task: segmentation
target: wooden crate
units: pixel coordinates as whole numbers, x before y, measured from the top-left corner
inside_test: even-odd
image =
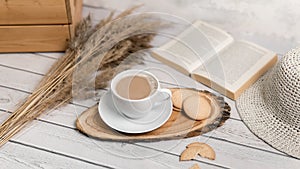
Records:
[[[82,0],[0,0],[0,52],[35,52],[58,51],[65,51],[67,43],[74,34],[74,30],[76,23],[81,19]]]

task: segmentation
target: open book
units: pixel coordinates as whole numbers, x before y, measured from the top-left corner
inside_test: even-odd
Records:
[[[277,62],[277,55],[273,52],[250,42],[242,41],[235,41],[231,35],[220,29],[201,21],[197,21],[178,36],[154,51],[153,56],[157,59],[200,82],[234,100],[236,100],[240,94],[258,79],[262,75]]]

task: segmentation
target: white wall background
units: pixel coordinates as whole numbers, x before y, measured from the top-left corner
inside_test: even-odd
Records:
[[[300,0],[261,0],[259,1],[247,0],[168,0],[99,0],[95,1],[91,0],[85,0],[85,2],[102,8],[113,9],[120,11],[125,9],[134,5],[145,4],[139,11],[163,12],[185,18],[190,21],[198,19],[206,21],[223,29],[232,34],[237,39],[246,39],[264,46],[277,52],[283,54],[292,48],[300,46]]]

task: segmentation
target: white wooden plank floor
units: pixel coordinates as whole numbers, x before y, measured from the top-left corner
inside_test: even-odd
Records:
[[[251,133],[241,120],[232,100],[225,98],[233,109],[231,117],[223,126],[209,133],[196,137],[187,139],[146,143],[125,143],[101,141],[90,138],[78,132],[75,126],[76,116],[93,104],[93,100],[76,104],[69,104],[42,116],[29,125],[0,150],[0,168],[104,168],[188,168],[197,162],[203,168],[259,168],[268,169],[299,168],[300,160],[288,156],[274,149]],[[297,31],[285,33],[283,26],[267,32],[256,25],[267,18],[259,18],[255,22],[248,14],[257,15],[254,10],[265,3],[243,2],[238,2],[231,0],[227,2],[205,1],[167,1],[163,2],[164,7],[160,4],[153,1],[134,1],[130,0],[118,1],[100,0],[102,1],[84,0],[83,15],[91,13],[95,22],[108,15],[110,11],[114,9],[120,11],[134,4],[146,3],[140,11],[154,11],[167,12],[191,19],[202,19],[219,26],[225,30],[232,33],[235,37],[254,41],[279,53],[284,53],[291,48],[299,45],[300,36]],[[15,110],[18,104],[24,100],[32,91],[50,67],[64,53],[19,53],[17,54],[0,54],[0,122],[7,118],[11,112]],[[178,81],[180,86],[211,90],[169,67],[150,57],[145,57],[145,65],[140,65],[135,68],[151,68],[161,81],[164,87],[176,87],[176,81],[157,70],[162,70],[172,75]],[[179,156],[187,144],[194,141],[205,141],[215,149],[217,157],[214,161],[201,158],[187,162],[179,162]],[[293,17],[283,25],[286,25],[300,17],[300,13],[291,10],[285,17]],[[233,21],[229,19],[227,23],[225,19],[231,17],[242,24],[238,27],[231,28]],[[279,2],[274,0],[273,8],[278,8]],[[240,11],[245,6],[251,9]],[[247,16],[247,24],[242,18]],[[275,24],[281,19],[274,19]],[[276,11],[269,7],[270,12]],[[296,22],[293,26],[300,27]]]

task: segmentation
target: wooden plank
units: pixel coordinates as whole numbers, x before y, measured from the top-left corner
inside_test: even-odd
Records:
[[[82,17],[82,10],[83,0],[66,0],[65,3],[66,1],[66,5],[68,21],[69,24],[73,24],[75,25],[79,22]]]
[[[58,167],[61,168],[84,169],[82,168],[94,169],[109,168],[104,165],[99,165],[93,164],[64,156],[41,150],[33,148],[28,147],[20,144],[8,142],[6,146],[2,147],[0,151],[0,160],[1,168],[27,169],[50,168],[54,168]]]
[[[83,4],[83,0],[72,0],[74,1],[75,11],[75,12],[71,15],[75,17],[72,18],[75,18],[74,22],[73,22],[75,25],[79,22],[82,17],[82,13],[83,7],[82,8]]]
[[[278,152],[253,135],[241,121],[229,121],[225,123],[225,127],[221,127],[218,131],[220,131],[213,137],[222,138],[226,138],[226,140],[245,145],[248,145],[257,148],[274,152]],[[47,115],[42,116],[41,119],[43,120],[50,121],[62,125],[75,128],[74,122],[78,115],[85,109],[79,106],[69,105],[59,109],[54,111],[54,112]],[[3,79],[0,78],[0,84],[27,90],[32,91],[33,89],[32,87],[34,82],[33,79],[38,79],[42,77],[39,75],[33,75],[35,78],[30,77],[31,74],[26,72],[22,72],[5,68],[0,69],[1,72],[9,72],[10,74]],[[23,93],[1,87],[0,93],[3,98],[3,100],[10,99],[10,102],[0,104],[2,108],[11,111],[15,110],[15,106],[22,100],[29,95]],[[20,77],[24,77],[24,79],[17,79],[13,80],[18,83],[5,82],[5,79],[11,77],[16,77],[16,76]],[[23,83],[23,87],[20,88],[19,84],[25,81],[27,79],[32,79]],[[233,105],[232,109],[236,111],[236,110]],[[90,103],[91,106],[93,103]],[[4,97],[9,96],[11,97]]]
[[[203,137],[199,137],[193,138],[188,139],[180,140],[176,142],[172,141],[167,141],[156,143],[158,142],[148,143],[138,143],[138,144],[156,149],[162,151],[166,151],[172,153],[176,153],[180,154],[185,148],[185,146],[193,142],[204,142],[212,146],[216,153],[216,160],[212,161],[216,164],[219,164],[225,167],[232,168],[237,168],[237,169],[241,168],[245,169],[262,168],[266,169],[281,168],[298,168],[300,162],[298,159],[287,157],[289,156],[284,156],[254,149],[249,149],[246,147],[240,146],[236,144],[231,144],[222,140],[217,140],[207,137]],[[202,159],[205,162],[212,162],[207,159]],[[203,158],[198,157],[195,159],[201,159]]]
[[[75,26],[81,18],[82,6],[82,0],[46,0],[48,1],[40,0],[0,0],[0,52],[29,52],[60,51],[64,51],[67,45],[67,41],[74,36]]]
[[[8,142],[5,146],[1,147],[0,152],[0,160],[1,168],[10,168],[21,169],[44,168],[52,168],[55,166],[59,166],[59,168],[72,168],[76,169],[89,168],[109,168],[103,164],[94,164],[87,161],[75,159],[74,158],[59,154],[56,154],[52,152],[39,149],[36,147],[30,147],[20,143],[16,142]],[[1,122],[7,118],[9,114],[7,113],[0,113],[0,120]]]
[[[213,137],[220,139],[224,139],[231,142],[247,146],[276,153],[280,153],[279,152],[267,145],[261,140],[251,133],[244,124],[240,121],[229,119],[223,126],[214,131],[210,133],[204,135],[209,136],[213,135]],[[69,104],[53,111],[42,115],[39,119],[53,123],[69,127],[70,128],[76,128],[75,123],[74,123],[76,119],[86,108]],[[10,89],[5,89],[7,88],[0,87],[0,99],[3,100],[8,100],[8,101],[0,103],[0,108],[4,110],[13,111],[16,109],[16,105],[21,101],[25,99],[28,95],[28,94]]]
[[[165,65],[150,62],[146,62],[146,65],[139,65],[134,68],[142,69],[146,68],[158,77],[158,79],[163,79],[162,83],[163,82],[167,82],[168,84],[163,84],[163,86],[168,87],[176,87],[180,86],[187,87],[192,87],[196,88],[200,90],[206,90],[214,92],[214,91],[201,84],[196,81]],[[22,72],[18,70],[7,70],[7,74],[0,76],[0,84],[7,86],[14,87],[18,89],[28,91],[32,91],[38,83],[42,78],[42,76],[33,74],[26,72]],[[230,116],[235,118],[240,119],[237,111],[232,109],[232,115]],[[226,101],[229,102],[230,106],[234,108],[235,104],[234,101],[226,98]],[[22,67],[25,69],[33,70],[30,65],[27,64],[26,68]],[[34,62],[31,63],[42,65],[44,63]],[[0,70],[5,71],[7,68],[0,67]],[[29,63],[29,61],[24,60],[24,62],[19,63]],[[6,55],[8,56],[12,56],[16,57],[18,55]],[[3,60],[2,65],[7,63]],[[27,59],[21,57],[18,59]],[[29,82],[24,84],[24,81]],[[18,75],[22,73],[22,76]],[[20,77],[16,79],[14,77]],[[174,85],[169,85],[169,83],[172,84]],[[47,59],[48,58],[42,58]],[[48,62],[43,62],[46,63]]]
[[[163,84],[164,87],[178,87],[178,85],[185,87],[193,87],[202,90],[208,90],[214,92],[214,91],[201,84],[194,80],[181,73],[170,67],[159,63],[154,63],[150,61],[154,60],[149,57],[145,58],[151,62],[146,62],[146,65],[140,65],[135,67],[137,68],[141,68],[143,69],[147,67],[147,69],[148,69],[160,79],[163,79],[163,82],[167,82],[169,84]],[[21,76],[18,74],[23,74],[23,73],[16,70],[10,70],[12,71],[7,70],[9,74],[9,75],[0,77],[0,84],[13,87],[20,89],[21,89],[19,85],[17,84],[21,84],[25,86],[21,90],[32,91],[35,86],[31,84],[22,84],[22,78],[18,79],[11,79],[11,81],[7,81],[6,77],[7,78],[11,78]],[[226,98],[225,97],[225,101],[229,103],[229,104],[232,108],[231,115],[231,117],[236,119],[240,119],[239,115],[235,107],[235,102],[230,99]],[[25,73],[22,77],[24,77],[24,80],[29,79],[36,84],[38,83],[37,80],[43,78],[41,77],[42,76],[38,77],[40,75],[33,75],[29,73]],[[30,58],[21,58],[21,57],[18,59],[24,59],[24,61],[22,62],[18,62],[23,64],[22,68],[24,69],[31,70],[35,71],[37,67],[34,68],[26,63],[35,63],[30,61],[33,61],[31,60],[26,60]],[[43,65],[48,62],[47,61],[39,62],[39,60],[36,60],[35,64],[39,65]],[[7,64],[8,61],[2,60],[1,64]],[[12,57],[16,57],[19,55],[7,55]],[[10,65],[14,67],[18,66],[16,64],[12,65],[12,62]],[[42,60],[48,60],[50,59],[44,58]],[[19,83],[15,83],[11,84],[11,82],[17,82]],[[45,65],[45,67],[49,67],[49,65]],[[31,80],[36,79],[36,82]],[[2,70],[5,71],[5,69]],[[8,82],[6,83],[3,82]]]
[[[36,24],[67,24],[68,22],[65,0],[0,0],[0,25],[10,25],[31,24],[29,25]]]
[[[49,58],[45,57],[42,57],[38,55],[30,53],[21,53],[23,54],[17,53],[12,53],[10,54],[6,53],[4,54],[0,54],[0,65],[6,66],[32,72],[40,74],[43,74],[49,70],[50,68],[56,61],[57,60]]]
[[[243,144],[248,145],[262,149],[267,149],[265,150],[277,152],[275,151],[260,140],[251,133],[249,131],[243,123],[234,121],[229,121],[224,124],[227,126],[227,123],[234,123],[224,128],[220,128],[219,134],[223,136],[216,136],[219,138],[225,138],[228,140]],[[9,54],[2,58],[1,56],[0,58],[1,63],[7,65],[33,71],[37,71],[37,69],[44,69],[39,71],[41,73],[46,72],[45,67],[49,67],[48,62],[52,62],[53,63],[52,59],[42,57],[35,55],[27,55],[21,58],[20,54]],[[61,117],[63,111],[62,109],[61,113],[57,113],[57,118],[51,115],[42,119],[51,119],[53,122],[58,121],[70,121],[70,123],[66,122],[67,126],[74,127],[73,123],[75,116],[70,119]],[[30,73],[26,73],[14,70],[6,69],[2,69],[2,72],[8,72],[13,73],[7,77],[14,77],[18,76],[21,77],[25,77],[25,79],[38,79],[42,77],[30,78]],[[25,98],[20,96],[19,96],[18,92],[12,92],[7,93],[3,93],[0,95],[5,96],[9,95],[13,98]],[[237,111],[235,107],[235,103],[233,101],[230,105],[232,106],[232,114],[237,114]],[[19,102],[14,99],[10,106],[5,108],[12,111],[11,107]],[[176,77],[180,77],[182,75],[176,73],[175,69],[174,72],[170,70],[169,73],[171,74],[175,74]],[[184,74],[180,81],[185,81],[188,79]],[[2,85],[9,85],[15,87],[19,87],[9,83],[2,83]],[[164,65],[158,65],[156,66],[152,63],[154,68],[159,67],[165,70],[162,66]],[[33,90],[29,86],[24,89],[31,91]],[[165,85],[165,87],[169,86],[170,87],[174,87],[174,85]],[[37,66],[35,67],[31,66],[33,62]],[[12,58],[13,62],[9,59],[5,60],[5,58]],[[68,112],[73,112],[70,107]],[[41,57],[39,59],[35,57]],[[151,60],[149,57],[147,60]],[[22,83],[22,79],[19,83]],[[14,94],[18,94],[16,97]],[[0,81],[5,81],[4,79]],[[2,89],[4,91],[8,90]],[[69,114],[65,116],[70,116]],[[15,81],[19,79],[15,79]],[[30,85],[32,85],[32,81]],[[74,113],[74,107],[73,110]]]
[[[70,6],[68,7],[71,12],[72,24],[76,25],[80,20],[82,17],[82,10],[83,0],[69,0],[70,3],[69,4]]]
[[[58,126],[37,121],[36,121],[28,126],[25,131],[18,134],[12,141],[44,150],[53,152],[57,154],[64,154],[73,158],[82,159],[91,163],[106,165],[113,168],[142,168],[146,163],[148,168],[160,168],[164,169],[171,168],[187,168],[196,162],[179,163],[179,157],[174,155],[166,154],[142,147],[136,146],[131,144],[97,141],[83,135],[74,130]],[[200,163],[200,165],[209,168],[216,168],[212,165]],[[142,156],[144,155],[156,155],[154,156]],[[60,134],[60,132],[64,132],[66,134]],[[66,143],[70,145],[65,145]]]
[[[221,140],[210,139],[202,136],[188,139],[173,141],[165,141],[146,143],[137,143],[142,146],[133,145],[133,144],[117,142],[110,142],[95,140],[85,136],[72,129],[58,126],[56,125],[36,121],[30,125],[22,132],[12,139],[13,140],[27,145],[39,147],[39,148],[71,156],[75,158],[81,158],[96,163],[106,163],[107,165],[122,168],[139,168],[146,164],[150,168],[158,167],[159,168],[171,168],[176,167],[181,168],[185,163],[179,162],[179,155],[184,149],[187,144],[196,141],[206,142],[215,149],[217,156],[215,161],[201,158],[197,158],[202,166],[203,162],[214,165],[232,168],[296,168],[300,162],[296,159],[262,151],[228,143]],[[175,155],[165,154],[161,152],[168,152]]]
[[[74,115],[69,121],[68,119],[69,123],[74,122]],[[52,113],[51,115],[46,118],[46,119],[50,117],[54,117],[55,120],[55,117]],[[239,136],[237,135],[246,135],[244,133],[240,133],[236,135],[238,136],[237,137]],[[23,71],[22,75],[12,75],[15,76],[23,76],[23,72],[24,73]],[[262,146],[267,146],[263,144],[262,144]],[[246,138],[250,136],[245,136]],[[15,93],[15,91],[12,92]],[[62,119],[61,119],[62,121],[64,120]],[[3,71],[6,72],[8,71]],[[8,94],[3,94],[6,95]],[[230,131],[232,130],[227,130]],[[3,72],[2,70],[1,72]],[[59,113],[58,111],[57,113]],[[237,128],[236,130],[238,130]],[[225,132],[224,134],[226,134]],[[254,137],[253,135],[252,137]],[[244,140],[246,140],[245,138]],[[58,117],[57,118],[58,120]],[[248,132],[249,134],[249,131]]]
[[[46,26],[0,26],[0,52],[22,52],[45,51],[64,51],[66,47],[66,43],[69,39],[69,29],[68,25],[48,25]]]
[[[81,20],[82,16],[82,8],[83,0],[66,0],[66,6],[67,10],[68,18],[70,24],[69,25],[70,36],[73,37],[75,33],[75,29],[80,20]]]
[[[43,76],[40,75],[27,72],[24,72],[20,70],[10,69],[11,68],[1,67],[0,65],[0,73],[1,71],[0,78],[0,85],[12,87],[19,90],[22,90],[30,92],[34,90],[34,89],[38,84],[40,80],[41,80]]]
[[[61,53],[55,52],[50,52],[52,53],[46,52],[48,53],[42,52],[44,53],[35,53],[35,54],[46,57],[54,59],[58,60],[56,59],[58,59],[64,55],[64,52],[59,52]]]

